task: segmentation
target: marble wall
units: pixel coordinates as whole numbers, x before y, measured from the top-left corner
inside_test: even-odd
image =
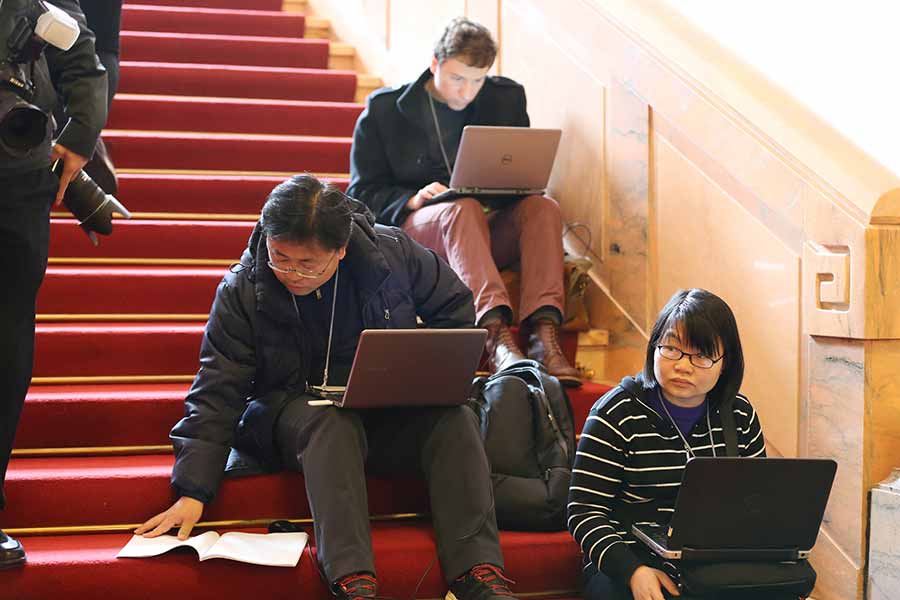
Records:
[[[900,597],[900,523],[900,469],[871,492],[871,532],[869,550],[868,591],[867,599],[872,600],[893,600]]]

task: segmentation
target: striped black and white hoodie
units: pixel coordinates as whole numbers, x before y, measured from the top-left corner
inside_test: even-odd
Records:
[[[648,387],[640,375],[626,378],[594,404],[587,419],[577,448],[568,502],[568,528],[583,551],[586,577],[593,576],[598,568],[609,577],[627,587],[634,570],[644,564],[656,565],[650,554],[630,533],[632,523],[651,523],[666,525],[670,521],[688,455],[681,438],[666,415],[661,415],[651,408],[647,398],[658,393],[655,387]],[[765,445],[758,416],[746,397],[738,393],[733,403],[739,453],[746,457],[765,457]],[[713,456],[706,417],[697,422],[687,438],[695,456]],[[710,398],[710,420],[716,456],[725,456],[726,450],[719,409],[722,400]],[[710,493],[715,493],[716,482],[710,482]]]

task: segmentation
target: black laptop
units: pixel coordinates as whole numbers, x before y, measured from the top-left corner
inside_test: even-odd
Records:
[[[788,458],[704,458],[691,459],[686,465],[673,516],[668,527],[639,524],[632,525],[632,533],[655,553],[667,559],[715,561],[742,560],[792,561],[806,558],[815,543],[831,489],[837,465],[832,459]]]

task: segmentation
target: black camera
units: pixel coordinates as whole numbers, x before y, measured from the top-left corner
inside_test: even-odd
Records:
[[[112,234],[112,217],[115,212],[127,219],[131,217],[130,212],[113,196],[105,193],[90,177],[84,170],[79,170],[69,183],[62,201],[68,209],[78,220],[79,224],[94,245],[98,246],[99,242],[96,234],[108,235]],[[63,165],[60,160],[52,168],[57,175],[61,174]]]
[[[50,133],[51,119],[47,112],[33,104],[39,83],[35,81],[36,64],[48,44],[65,51],[72,47],[80,33],[78,22],[63,10],[41,0],[0,0],[0,151],[11,157],[21,158],[42,144]],[[103,192],[84,171],[79,171],[68,185],[64,201],[94,245],[98,244],[96,233],[108,235],[112,232],[111,218],[114,212],[130,219],[130,213],[116,198]],[[62,164],[58,163],[53,167],[58,176],[62,170]],[[52,85],[45,80],[44,85]]]

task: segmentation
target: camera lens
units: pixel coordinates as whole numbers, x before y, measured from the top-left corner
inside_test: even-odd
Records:
[[[7,151],[15,156],[21,156],[41,144],[47,134],[47,115],[37,108],[14,96],[7,96],[6,102],[0,101],[0,142]],[[7,103],[13,106],[6,107]]]

